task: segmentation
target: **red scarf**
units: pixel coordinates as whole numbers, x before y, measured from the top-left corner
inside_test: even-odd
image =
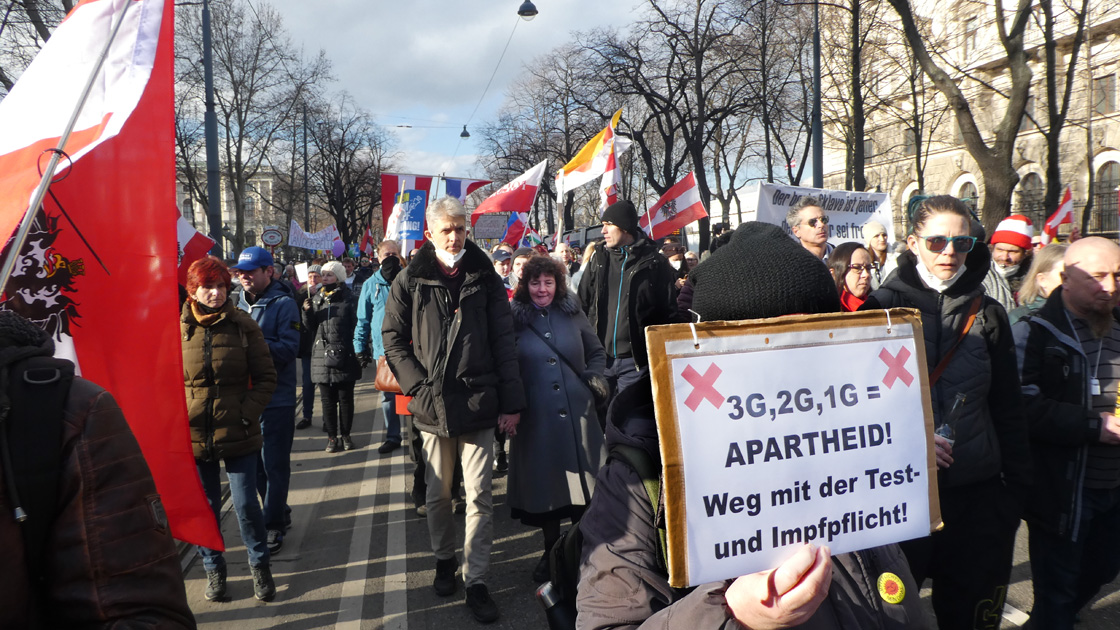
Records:
[[[845,287],[842,292],[841,297],[842,308],[844,312],[856,312],[864,302],[866,298],[859,298],[850,292]]]

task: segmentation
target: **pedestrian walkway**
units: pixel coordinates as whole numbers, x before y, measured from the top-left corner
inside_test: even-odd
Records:
[[[200,562],[191,563],[185,575],[189,601],[201,629],[229,630],[337,628],[347,630],[450,630],[479,627],[464,605],[462,588],[452,597],[440,598],[430,589],[435,569],[425,521],[416,515],[407,493],[411,482],[412,465],[404,448],[383,456],[375,450],[385,437],[378,396],[370,377],[356,386],[355,451],[326,454],[320,414],[311,428],[296,432],[291,493],[293,526],[272,565],[278,592],[274,603],[255,601],[245,553],[232,515],[221,523],[226,541],[236,544],[227,553],[230,602],[218,603],[204,601],[205,577]],[[489,586],[503,616],[490,629],[547,629],[544,615],[534,598],[535,584],[529,578],[541,551],[540,532],[510,519],[505,500],[505,477],[494,479],[494,537]],[[1021,528],[1003,628],[1020,627],[1030,606],[1030,582],[1025,525]],[[1109,630],[1120,627],[1120,584],[1118,580],[1083,615],[1079,630]],[[457,515],[461,549],[462,517]],[[928,605],[927,588],[921,595]]]

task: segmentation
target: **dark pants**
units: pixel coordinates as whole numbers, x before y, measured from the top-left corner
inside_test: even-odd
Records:
[[[1020,521],[1020,508],[997,478],[965,486],[940,489],[940,505],[944,529],[929,536],[900,543],[919,587],[927,577],[931,579],[932,601],[939,628],[961,630],[986,630],[999,628],[1013,559],[1015,535]]]
[[[639,381],[643,374],[649,370],[646,369],[638,370],[635,361],[632,357],[624,357],[618,358],[612,357],[608,357],[607,364],[604,374],[612,386],[612,391],[615,395]]]
[[[261,417],[261,430],[263,441],[263,446],[260,452],[257,476],[257,488],[262,500],[266,528],[272,530],[286,531],[290,512],[286,502],[290,484],[291,467],[290,460],[294,437],[295,406],[266,409]]]
[[[228,457],[221,461],[195,461],[205,494],[216,519],[220,524],[221,495],[220,467],[224,463],[232,500],[242,539],[247,549],[250,566],[269,566],[270,557],[267,545],[265,524],[260,505],[253,489],[253,482],[257,477],[258,457],[255,453],[236,457]],[[206,571],[218,570],[226,565],[222,552],[199,546],[199,551]]]
[[[329,438],[335,438],[340,435],[345,437],[350,435],[354,414],[354,394],[355,382],[330,384],[320,383],[319,388],[322,401],[324,422]]]
[[[1031,627],[1049,630],[1073,629],[1075,615],[1099,592],[1101,587],[1115,579],[1120,572],[1120,489],[1106,490],[1085,489],[1082,493],[1082,509],[1077,541],[1050,533],[1037,526],[1029,527],[1030,561],[1034,593],[1034,605],[1031,615]]]
[[[301,357],[302,391],[302,418],[311,422],[313,416],[314,408],[315,386],[311,379],[311,356]]]

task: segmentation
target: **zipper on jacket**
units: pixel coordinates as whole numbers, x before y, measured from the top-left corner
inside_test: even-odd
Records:
[[[215,459],[214,444],[214,398],[208,393],[206,399],[206,419],[204,427],[204,436],[203,451],[206,456],[205,460]],[[217,391],[217,384],[214,377],[212,350],[212,330],[206,326],[204,337],[203,356],[205,381],[209,384],[207,388],[213,387]]]
[[[625,280],[625,274],[626,270],[625,266],[628,261],[629,247],[623,247],[624,258],[620,270],[620,281],[616,303],[616,311],[613,329],[613,337],[612,342],[613,356],[617,357],[617,330],[618,322],[621,306],[622,291]]]

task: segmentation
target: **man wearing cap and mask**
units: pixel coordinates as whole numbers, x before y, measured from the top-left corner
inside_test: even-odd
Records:
[[[666,259],[660,255],[657,245],[649,240],[639,228],[638,215],[632,202],[623,200],[609,206],[602,216],[604,246],[596,249],[580,282],[578,294],[582,307],[607,352],[608,362],[605,374],[617,393],[638,381],[640,373],[648,367],[644,328],[651,325],[671,323],[676,313],[675,282],[678,276]]]
[[[1030,267],[1032,250],[1033,224],[1029,218],[1021,215],[1011,215],[999,223],[991,238],[992,266],[1007,282],[1016,298]]]

